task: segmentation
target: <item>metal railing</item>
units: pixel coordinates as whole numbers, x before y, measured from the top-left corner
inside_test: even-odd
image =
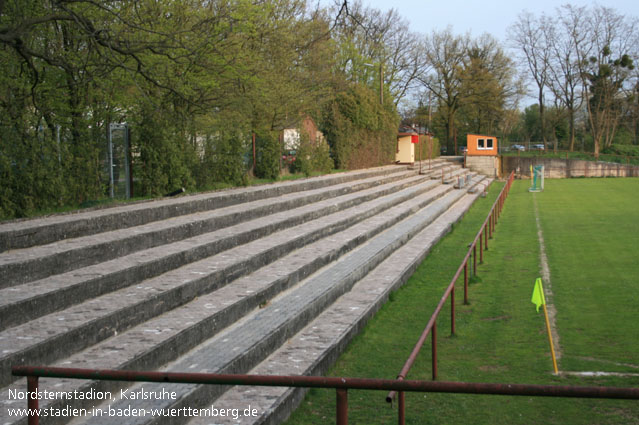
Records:
[[[450,297],[451,303],[451,335],[455,335],[455,285],[463,270],[464,276],[464,304],[468,304],[468,293],[469,267],[475,276],[477,269],[477,244],[479,244],[480,263],[483,263],[483,251],[488,248],[488,239],[492,238],[495,227],[514,179],[514,172],[511,172],[505,184],[473,241],[470,245],[466,254],[427,324],[397,378],[400,381],[404,380],[418,356],[421,349],[429,334],[431,335],[432,380],[437,380],[437,329],[436,325],[437,319],[446,302]],[[405,400],[403,392],[399,392],[398,399],[399,406],[398,416],[399,424],[403,425],[405,421]],[[396,395],[396,391],[391,391],[387,396],[386,400],[391,403]],[[470,264],[472,256],[472,269]]]
[[[152,372],[24,366],[17,366],[12,369],[13,375],[27,377],[28,406],[29,412],[28,425],[38,425],[39,420],[38,411],[39,377],[139,382],[153,382],[198,384],[264,386],[336,389],[336,425],[348,425],[348,389],[367,390],[393,390],[402,393],[409,392],[456,393],[519,396],[573,397],[584,398],[639,399],[639,388],[601,387],[584,387],[512,384],[449,382],[374,379],[360,378],[303,376],[278,376],[188,373]]]

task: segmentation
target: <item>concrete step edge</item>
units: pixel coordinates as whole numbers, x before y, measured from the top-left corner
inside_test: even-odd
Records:
[[[276,230],[286,228],[288,224],[299,226],[304,220],[297,222],[289,212],[281,212],[275,224],[258,219],[255,223],[255,228],[247,227],[247,223],[235,226],[239,233],[228,234],[233,228],[224,229],[220,232],[203,235],[191,240],[182,241],[163,247],[153,248],[124,257],[24,285],[18,288],[7,288],[0,290],[0,299],[3,292],[6,302],[0,303],[0,330],[67,307],[91,298],[129,286],[230,249],[268,237]],[[403,196],[403,191],[421,190],[418,184],[427,180],[415,175],[411,180],[413,184],[390,185],[381,192],[391,199]],[[326,200],[328,215],[336,213],[341,209],[331,200]],[[380,192],[370,188],[370,193],[361,200],[374,203]],[[311,209],[314,221],[322,216],[322,209],[315,209],[312,205],[300,208]],[[363,213],[362,218],[373,213],[369,211]],[[27,292],[27,296],[22,296],[17,291]],[[348,208],[353,208],[362,203],[358,202]],[[421,186],[426,190],[434,186]]]
[[[69,239],[41,246],[0,253],[0,289],[36,280],[106,261],[138,251],[190,238],[244,221],[248,221],[271,214],[296,208],[312,203],[320,202],[334,197],[357,193],[381,185],[401,181],[413,176],[415,172],[406,171],[389,174],[379,179],[375,177],[359,180],[361,183],[345,183],[305,192],[297,192],[283,196],[289,198],[282,199],[275,197],[246,203],[246,207],[239,208],[242,204],[217,209],[212,212],[229,209],[228,214],[216,215],[207,219],[189,221],[188,217],[198,213],[184,215],[170,219],[149,223],[145,225],[112,231],[108,236],[119,238],[102,242],[95,242],[96,235]],[[136,227],[162,227],[162,222],[168,222],[170,227],[138,233]],[[180,222],[179,226],[170,226],[175,218]],[[78,243],[84,243],[79,247],[72,247]],[[72,249],[66,249],[70,244]]]
[[[368,176],[381,175],[394,172],[403,167],[393,166],[385,166],[371,169],[360,170],[292,181],[189,195],[177,198],[143,201],[127,205],[56,215],[42,218],[10,221],[0,224],[0,252],[10,249],[16,249],[53,242],[71,237],[94,234],[103,231],[129,227],[190,213],[222,207],[244,202],[337,184],[359,179]],[[147,211],[142,215],[140,211]]]

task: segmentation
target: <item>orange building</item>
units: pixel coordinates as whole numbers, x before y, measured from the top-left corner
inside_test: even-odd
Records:
[[[491,136],[468,134],[467,137],[467,156],[498,156],[498,145],[496,137]]]

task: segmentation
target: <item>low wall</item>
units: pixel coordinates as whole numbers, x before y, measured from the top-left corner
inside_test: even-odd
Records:
[[[492,177],[499,177],[498,173],[500,169],[500,157],[496,156],[476,156],[468,155],[465,159],[465,166],[472,171],[477,172],[484,175]],[[511,171],[499,174],[502,176],[507,175]]]
[[[610,176],[619,177],[635,177],[639,176],[639,166],[604,162],[598,162],[582,160],[536,157],[501,156],[501,175],[508,175],[511,171],[515,171],[517,178],[530,178],[530,170],[531,166],[540,165],[545,165],[544,177],[549,178],[592,177],[606,177]]]

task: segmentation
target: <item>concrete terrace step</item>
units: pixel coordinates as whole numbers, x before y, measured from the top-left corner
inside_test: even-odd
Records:
[[[236,277],[252,271],[270,261],[255,260],[275,251],[276,255],[270,257],[271,261],[280,257],[287,251],[281,247],[310,237],[319,231],[330,234],[352,224],[354,228],[340,231],[338,241],[348,241],[345,246],[351,247],[391,225],[447,192],[449,188],[428,181],[420,185],[303,224],[284,234],[279,233],[221,253],[211,257],[174,270],[131,287],[124,288],[69,308],[6,330],[0,333],[0,340],[14,340],[9,352],[0,354],[0,371],[4,372],[12,364],[23,363],[25,358],[37,363],[49,362],[67,355],[161,313],[217,288]],[[336,254],[332,253],[325,261],[333,260]],[[358,224],[354,224],[367,217],[371,217]]]
[[[444,184],[453,184],[457,183],[458,179],[465,176],[471,172],[467,169],[466,169],[458,168],[460,169],[455,169],[454,171],[445,174]]]
[[[467,194],[480,178],[460,190],[440,183],[442,167],[458,170],[459,166],[439,159],[420,175],[397,166],[376,169],[376,178],[363,171],[349,183],[314,190],[285,188],[291,196],[236,194],[240,197],[265,196],[264,201],[252,205],[275,204],[273,212],[266,207],[260,216],[245,216],[242,222],[210,224],[211,229],[185,239],[127,253],[99,263],[73,269],[45,278],[0,289],[0,387],[0,424],[26,423],[25,418],[9,418],[7,407],[26,408],[25,400],[9,400],[9,389],[25,391],[27,381],[10,378],[8,371],[13,364],[51,364],[68,367],[151,370],[246,372],[255,367],[276,370],[274,365],[287,363],[279,353],[289,353],[288,366],[298,365],[297,370],[308,370],[307,361],[318,371],[338,352],[385,299],[388,289],[361,284],[371,279],[397,286],[409,273],[404,258],[394,253],[407,243],[425,256],[429,245],[423,241],[440,239],[461,206],[472,203],[476,196]],[[212,211],[179,214],[171,219],[131,227],[128,231],[103,232],[93,238],[105,237],[93,243],[88,236],[62,242],[53,256],[65,251],[88,252],[101,244],[127,245],[122,240],[135,233],[155,233],[160,240],[172,229],[188,226],[189,221],[203,222],[249,210],[250,201],[238,201],[235,207],[220,206]],[[226,389],[218,387],[161,385],[180,394],[176,402],[155,401],[153,407],[207,407]],[[128,386],[119,382],[40,379],[42,388],[58,391],[114,391]],[[292,349],[298,338],[297,332],[315,325],[319,342],[330,344],[328,352],[318,352],[312,333],[303,337],[317,357],[301,358]],[[271,421],[289,413],[286,406],[302,393],[289,391],[294,397],[261,409],[277,413],[259,419]],[[91,408],[95,401],[81,400],[40,401],[40,407],[65,406]],[[73,423],[122,423],[124,418],[83,418]],[[126,418],[124,423],[184,423],[186,419],[148,421],[148,418]],[[291,199],[304,199],[330,191],[329,196],[283,207]],[[115,406],[149,406],[149,400],[137,404],[129,400],[109,403]],[[40,418],[43,424],[69,423],[70,418]],[[335,306],[357,318],[335,315]],[[410,238],[427,233],[417,245]],[[382,267],[385,277],[371,278]],[[330,316],[333,326],[317,318]],[[222,397],[238,397],[233,389]],[[267,396],[272,393],[263,388],[257,392]],[[276,362],[265,360],[272,352]],[[153,383],[142,386],[152,391]]]
[[[263,308],[255,311],[167,366],[165,370],[180,371],[234,373],[246,372],[263,360],[345,293],[349,292],[354,284],[364,277],[413,236],[431,223],[452,205],[467,194],[463,191],[450,191],[444,196],[394,226],[374,237],[358,248],[310,276],[299,284],[278,296]],[[176,384],[145,384],[144,388],[150,392],[163,388],[169,391],[176,391],[177,400],[142,400],[138,401],[122,400],[112,404],[113,408],[130,407],[144,409],[167,407],[175,408],[188,407],[196,408],[209,405],[224,389],[216,386],[188,386]],[[93,424],[114,423],[115,418],[91,418]],[[129,423],[154,423],[151,419],[130,420]]]
[[[262,362],[246,373],[261,375],[310,375],[317,376],[325,374],[354,337],[387,300],[390,293],[403,285],[439,239],[449,232],[452,224],[459,221],[479,195],[475,194],[463,198],[405,245],[389,257],[331,306]],[[216,406],[222,408],[244,408],[249,405],[260,413],[255,417],[242,417],[236,420],[231,417],[192,418],[188,425],[228,425],[232,424],[251,425],[255,424],[266,425],[282,423],[302,401],[306,390],[281,387],[251,387],[243,386],[231,388],[215,401]],[[483,175],[473,179],[474,186],[484,180]],[[490,184],[491,179],[485,182]]]
[[[0,288],[16,285],[86,266],[110,260],[137,251],[189,238],[228,226],[277,212],[285,211],[311,203],[367,189],[376,186],[413,176],[416,172],[399,169],[383,175],[319,188],[225,207],[219,207],[213,210],[184,215],[160,221],[155,221],[147,224],[65,240],[43,245],[0,253]]]
[[[399,194],[389,198],[395,202],[402,202],[403,190],[425,180],[426,176],[414,176],[398,182],[389,183],[352,194],[344,195],[294,209],[259,218],[192,238],[170,244],[136,252],[123,257],[14,287],[0,289],[0,331],[8,327],[61,309],[96,296],[138,283],[176,268],[266,236],[277,230],[295,225],[351,206],[390,194]],[[319,237],[318,233],[312,237]]]
[[[354,245],[368,239],[387,219],[375,216],[345,231],[296,251],[269,267],[262,268],[251,275],[234,282],[215,292],[197,299],[191,303],[148,322],[62,361],[59,365],[68,365],[104,368],[155,368],[205,339],[207,333],[214,334],[224,326],[224,316],[237,316],[257,307],[266,300],[300,280],[313,269],[335,259],[340,252],[350,249],[349,245]],[[337,288],[338,293],[346,290],[349,282],[356,278],[405,239],[410,237],[416,229],[423,226],[444,210],[453,200],[462,194],[458,191],[453,192],[451,186],[437,186],[435,190],[446,196],[440,198],[429,192],[412,200],[412,209],[418,210],[419,216],[413,215],[376,237],[341,260],[334,262],[306,280],[304,287],[313,292],[328,282],[327,276],[334,274],[343,276]],[[98,384],[85,382],[56,380],[56,390],[65,391],[75,387],[85,391],[92,385],[101,390],[113,389],[116,383],[102,382]],[[304,305],[306,297],[299,294],[292,299],[294,304]],[[387,215],[403,214],[399,205],[386,211]],[[13,384],[12,388],[21,388],[25,383],[21,380]],[[275,299],[264,308],[258,311],[266,310],[276,303]],[[296,317],[292,322],[301,324],[300,319]],[[42,385],[53,384],[44,379]],[[254,324],[263,321],[258,318]],[[427,200],[428,196],[437,200]]]
[[[227,325],[239,319],[245,314],[268,302],[273,297],[318,269],[335,260],[384,228],[389,217],[404,215],[400,205],[384,212],[385,217],[373,217],[331,237],[314,243],[294,252],[272,264],[264,267],[249,275],[239,279],[216,291],[201,297],[183,306],[133,328],[62,361],[60,365],[70,364],[79,367],[154,369],[174,359],[207,338],[214,335]],[[418,210],[441,195],[451,192],[450,187],[439,186],[431,192],[439,191],[439,194],[424,194],[411,201],[413,210]],[[17,389],[24,385],[23,380],[11,386]],[[95,384],[97,390],[104,390],[105,383]],[[72,381],[69,385],[79,385]]]
[[[121,206],[62,214],[36,219],[12,221],[0,224],[0,252],[10,249],[16,249],[45,244],[69,238],[84,236],[107,231],[136,226],[169,218],[282,195],[295,192],[315,189],[365,178],[397,172],[398,166],[385,166],[376,168],[347,172],[273,184],[211,192],[166,199],[140,202]]]

